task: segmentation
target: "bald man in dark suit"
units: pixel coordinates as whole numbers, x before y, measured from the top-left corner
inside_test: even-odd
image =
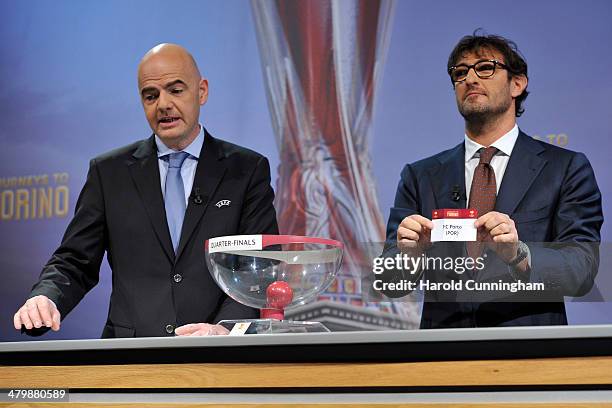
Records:
[[[14,316],[14,326],[31,334],[39,334],[49,329],[59,330],[61,320],[98,281],[100,264],[105,253],[114,274],[108,318],[102,332],[102,337],[125,337],[226,334],[227,330],[216,323],[222,319],[258,318],[258,311],[239,304],[225,295],[210,276],[204,257],[204,241],[211,237],[240,234],[278,234],[278,229],[273,204],[274,194],[270,184],[269,164],[266,158],[255,152],[212,137],[199,122],[200,108],[208,99],[208,81],[202,77],[192,56],[182,47],[171,44],[162,44],[147,52],[138,67],[138,84],[141,99],[153,136],[92,159],[86,182],[78,200],[74,217],[68,227],[61,244],[44,268],[28,299]]]

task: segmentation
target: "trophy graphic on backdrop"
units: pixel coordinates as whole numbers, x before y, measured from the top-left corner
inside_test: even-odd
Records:
[[[408,304],[367,304],[362,301],[361,274],[371,272],[371,263],[363,248],[363,244],[381,243],[385,240],[384,223],[379,207],[371,165],[368,143],[371,136],[376,87],[381,77],[390,36],[394,0],[353,1],[349,0],[295,1],[253,0],[252,6],[272,122],[280,157],[275,204],[281,233],[288,234],[329,237],[344,242],[346,258],[337,280],[319,299],[333,301],[323,309],[331,310],[343,303],[343,316],[355,316],[366,311],[363,306],[371,309],[373,316],[361,316],[370,321],[396,320],[386,328],[412,328],[419,320],[417,309]],[[349,322],[349,329],[361,328],[362,318]]]
[[[212,238],[205,242],[205,253],[208,269],[218,286],[229,296],[240,303],[261,310],[261,319],[226,320],[218,323],[235,333],[240,330],[240,334],[325,332],[330,331],[319,322],[285,320],[285,310],[304,304],[314,299],[333,282],[342,262],[343,243],[329,239],[283,235],[238,235]]]

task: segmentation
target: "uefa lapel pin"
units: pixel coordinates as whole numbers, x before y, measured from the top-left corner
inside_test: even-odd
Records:
[[[230,206],[231,202],[231,200],[219,200],[215,205],[219,208],[223,207],[224,206]]]

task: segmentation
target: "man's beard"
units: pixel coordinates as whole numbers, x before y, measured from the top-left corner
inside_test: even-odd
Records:
[[[459,113],[464,117],[466,124],[473,126],[479,127],[494,121],[505,113],[510,109],[512,100],[510,99],[506,99],[499,104],[494,106],[486,105],[473,105],[467,106],[458,104]]]

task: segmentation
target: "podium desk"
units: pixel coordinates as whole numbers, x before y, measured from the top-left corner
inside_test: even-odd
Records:
[[[612,325],[597,326],[529,327],[318,333],[262,335],[43,341],[0,343],[0,388],[6,389],[68,389],[70,402],[47,400],[54,406],[134,406],[149,404],[156,406],[244,406],[248,404],[267,406],[314,404],[318,406],[421,406],[436,407],[459,406],[490,406],[496,403],[508,403],[507,407],[522,406],[612,406]],[[11,403],[4,394],[0,407]]]

